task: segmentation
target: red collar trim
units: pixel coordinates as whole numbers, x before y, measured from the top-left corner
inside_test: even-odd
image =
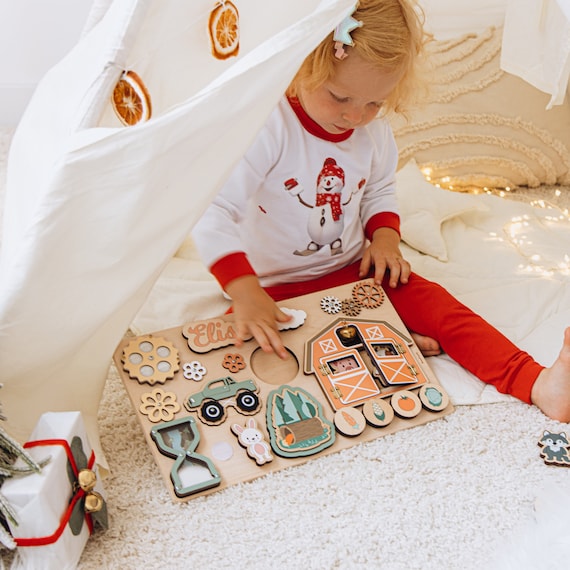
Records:
[[[346,140],[351,136],[354,131],[354,128],[343,133],[335,134],[330,133],[324,129],[311,118],[305,111],[297,98],[291,97],[287,97],[289,103],[302,125],[310,134],[327,141],[338,143]]]

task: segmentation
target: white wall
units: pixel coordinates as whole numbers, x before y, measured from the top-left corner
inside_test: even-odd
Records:
[[[9,126],[17,124],[38,82],[44,74],[68,52],[79,39],[93,0],[0,0],[0,88],[0,125]]]

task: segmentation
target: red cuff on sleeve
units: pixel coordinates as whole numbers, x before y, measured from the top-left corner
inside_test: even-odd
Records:
[[[400,236],[400,219],[399,215],[393,212],[381,212],[383,213],[376,214],[369,219],[365,227],[365,235],[370,241],[375,231],[380,228],[390,228],[395,230]]]
[[[228,255],[215,262],[210,268],[210,271],[217,280],[223,289],[225,290],[227,284],[237,278],[246,275],[257,275],[248,260],[245,253],[241,252],[237,252]]]

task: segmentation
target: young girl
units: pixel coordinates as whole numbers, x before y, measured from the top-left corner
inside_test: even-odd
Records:
[[[436,283],[429,282],[413,272],[400,252],[399,218],[394,186],[398,150],[385,114],[389,110],[400,111],[419,85],[417,69],[424,42],[421,12],[413,0],[360,0],[357,9],[306,58],[288,90],[225,185],[193,230],[193,237],[202,258],[232,300],[238,343],[251,334],[265,351],[274,351],[284,359],[287,355],[277,325],[290,319],[275,302],[372,276],[383,288],[424,355],[434,355],[443,351],[483,381],[526,402],[535,404],[553,419],[570,422],[570,328],[566,329],[562,351],[551,369],[544,368]]]

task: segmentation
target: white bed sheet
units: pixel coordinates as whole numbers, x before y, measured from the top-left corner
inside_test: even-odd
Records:
[[[398,173],[399,197],[404,216],[413,205],[413,212],[423,211],[432,217],[410,215],[403,229],[403,238],[413,243],[415,234],[432,235],[428,245],[443,239],[447,253],[447,261],[442,261],[431,255],[402,243],[404,253],[416,272],[445,286],[463,302],[478,312],[518,345],[544,365],[551,365],[560,350],[564,328],[570,324],[570,276],[569,265],[570,221],[558,208],[542,208],[492,195],[461,195],[437,188],[422,179],[415,163],[411,162]],[[132,328],[136,335],[181,325],[195,319],[213,317],[225,311],[229,302],[223,298],[219,287],[199,260],[191,241],[187,240],[159,278],[146,302],[134,320]],[[499,394],[493,387],[485,385],[445,355],[428,358],[430,365],[456,405],[487,403],[509,400],[510,396]]]

